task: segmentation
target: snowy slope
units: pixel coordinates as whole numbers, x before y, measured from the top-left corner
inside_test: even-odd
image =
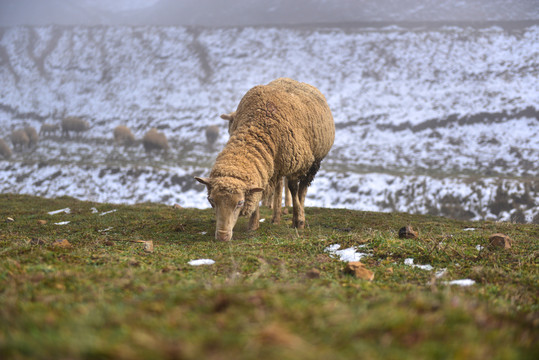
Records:
[[[208,172],[219,149],[227,142],[225,124],[217,115],[234,110],[242,95],[251,87],[284,75],[316,85],[327,97],[337,125],[336,141],[309,193],[306,205],[440,214],[465,218],[489,218],[509,220],[523,213],[529,222],[539,211],[539,119],[539,26],[516,29],[444,27],[433,29],[403,29],[395,26],[381,29],[320,29],[274,28],[94,27],[46,27],[3,28],[0,43],[0,138],[8,139],[12,130],[29,124],[39,129],[42,123],[58,123],[64,115],[82,116],[92,124],[92,129],[80,139],[61,139],[58,134],[42,139],[36,149],[14,154],[11,160],[0,160],[0,191],[52,196],[69,195],[92,200],[133,203],[142,201],[177,202],[185,206],[207,207],[203,187],[195,184],[190,177]],[[170,154],[147,156],[140,145],[126,150],[112,145],[112,129],[119,124],[127,124],[139,139],[150,127],[157,127],[166,134],[172,147]],[[221,136],[213,150],[205,146],[204,128],[211,124],[221,124]]]

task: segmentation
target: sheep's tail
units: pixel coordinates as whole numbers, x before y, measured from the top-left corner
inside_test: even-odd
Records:
[[[321,160],[315,160],[307,173],[299,178],[300,185],[301,184],[306,184],[307,186],[311,186],[310,185],[313,180],[319,169],[321,164]]]

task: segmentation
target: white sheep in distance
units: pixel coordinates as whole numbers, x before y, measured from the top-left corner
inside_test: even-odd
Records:
[[[149,153],[155,150],[168,152],[169,148],[168,142],[166,136],[155,128],[152,128],[145,134],[142,140],[145,151]]]
[[[134,144],[135,142],[135,138],[133,134],[130,129],[126,126],[122,125],[119,125],[114,129],[113,134],[115,143],[116,143],[120,145],[129,146]]]
[[[62,120],[61,124],[62,130],[62,135],[69,137],[69,132],[72,131],[78,134],[85,131],[89,130],[90,127],[88,122],[78,117],[67,117]]]

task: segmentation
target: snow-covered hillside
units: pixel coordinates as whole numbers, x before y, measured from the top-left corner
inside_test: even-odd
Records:
[[[193,181],[191,176],[207,174],[220,148],[227,142],[226,125],[218,114],[233,111],[247,89],[285,75],[315,85],[325,94],[335,117],[337,130],[335,145],[309,191],[307,205],[373,210],[421,212],[473,219],[530,220],[539,214],[539,25],[508,30],[501,28],[439,27],[435,29],[390,27],[381,29],[329,28],[322,29],[261,27],[233,28],[139,27],[46,27],[10,27],[0,30],[0,137],[8,140],[12,130],[28,125],[38,128],[44,123],[58,123],[63,116],[74,115],[87,119],[93,127],[80,138],[64,139],[57,135],[42,137],[36,149],[15,153],[10,160],[0,160],[0,191],[52,196],[69,195],[84,199],[115,202],[154,201],[206,208],[204,189]],[[112,145],[112,129],[119,124],[128,125],[139,139],[152,126],[166,133],[172,148],[168,155],[146,155],[141,146],[125,149]],[[213,149],[206,147],[205,126],[219,123],[222,135]]]

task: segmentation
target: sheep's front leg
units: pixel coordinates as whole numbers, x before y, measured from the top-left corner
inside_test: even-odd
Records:
[[[273,215],[272,222],[273,224],[277,224],[280,222],[281,218],[281,204],[282,200],[283,184],[283,179],[284,178],[280,177],[276,184],[275,189],[273,195]]]
[[[259,206],[257,205],[255,210],[252,214],[249,221],[248,227],[248,231],[253,231],[258,229],[259,227],[259,216],[260,218],[259,211]]]

